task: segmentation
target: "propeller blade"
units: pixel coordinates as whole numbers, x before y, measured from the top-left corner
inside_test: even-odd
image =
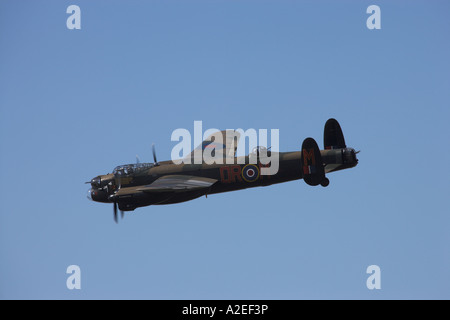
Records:
[[[118,174],[117,177],[118,182],[116,183],[118,183],[117,188],[117,190],[120,190],[121,186],[121,174]]]
[[[117,202],[114,202],[114,220],[117,224],[118,223],[117,210]]]
[[[139,164],[140,162],[140,160],[137,154],[136,157],[136,163]]]
[[[120,210],[121,215],[121,219],[123,219],[124,215],[124,211]]]
[[[354,153],[357,154],[358,154],[362,151],[360,150],[359,150]]]
[[[153,142],[152,147],[152,148],[154,163],[155,165],[159,165],[157,161],[155,148],[155,144]]]

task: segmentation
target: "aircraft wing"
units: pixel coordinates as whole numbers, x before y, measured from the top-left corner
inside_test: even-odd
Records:
[[[225,130],[221,131],[218,131],[212,134],[207,138],[190,153],[185,159],[191,159],[194,163],[198,163],[194,160],[198,158],[202,159],[203,152],[206,148],[210,149],[214,149],[215,155],[227,158],[227,157],[234,158],[237,148],[239,142],[240,134],[238,131],[232,130]]]
[[[159,178],[149,185],[137,187],[135,190],[137,191],[149,193],[158,192],[179,192],[190,191],[209,188],[219,180],[203,177],[184,175],[167,175]]]
[[[116,192],[116,196],[121,198],[125,198],[133,195],[145,193],[150,193],[177,192],[177,193],[197,190],[206,189],[210,187],[219,180],[208,178],[195,176],[183,175],[167,175],[159,178],[149,185],[128,187],[122,188]]]

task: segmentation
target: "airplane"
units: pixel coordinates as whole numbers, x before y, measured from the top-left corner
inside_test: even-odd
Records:
[[[262,156],[273,156],[271,151],[261,146],[256,147],[245,159],[236,157],[237,141],[239,134],[235,135],[234,141],[226,138],[227,130],[218,132],[223,135],[225,143],[214,146],[216,152],[233,156],[233,163],[213,164],[202,163],[198,164],[175,164],[172,160],[157,162],[154,145],[152,146],[154,163],[140,163],[138,159],[136,163],[117,166],[112,173],[97,176],[90,180],[91,187],[88,191],[88,199],[98,202],[113,204],[114,221],[118,223],[118,208],[123,219],[124,211],[132,211],[139,207],[180,203],[213,194],[226,192],[302,179],[310,186],[328,186],[330,182],[325,174],[354,167],[358,164],[357,153],[354,149],[346,146],[342,130],[337,120],[332,118],[326,121],[324,129],[324,150],[320,150],[314,138],[307,138],[303,141],[301,151],[279,152],[279,165],[277,173],[273,175],[261,175],[262,161]],[[203,149],[213,142],[210,136],[200,145],[196,149]],[[249,155],[257,158],[256,164],[249,163]],[[193,158],[195,149],[188,156]]]

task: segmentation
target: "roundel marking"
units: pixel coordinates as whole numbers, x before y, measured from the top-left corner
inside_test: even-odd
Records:
[[[256,181],[259,177],[259,169],[256,165],[250,164],[248,164],[244,166],[242,170],[242,175],[243,179],[247,182],[252,182]]]

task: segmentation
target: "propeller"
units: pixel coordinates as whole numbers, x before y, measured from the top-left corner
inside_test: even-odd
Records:
[[[160,164],[157,162],[155,147],[155,145],[153,142],[152,147],[153,157],[154,161],[154,165],[157,166]]]
[[[117,201],[114,201],[113,211],[114,213],[114,220],[117,224],[118,222],[118,205]],[[120,210],[120,215],[122,220],[124,216],[124,211],[122,210]]]
[[[114,219],[115,222],[118,223],[118,205],[116,196],[115,196],[118,191],[120,190],[121,186],[121,174],[117,174],[117,185],[118,183],[117,189],[114,193],[114,194],[110,196],[114,201],[113,205]],[[124,214],[125,213],[121,210],[120,209],[121,214],[121,218],[123,218]]]
[[[119,189],[120,191],[121,185],[121,174],[116,175],[118,176],[117,181],[118,179],[118,185],[116,193]]]
[[[136,164],[139,164],[140,162],[140,160],[137,154],[136,157]]]
[[[118,223],[117,208],[117,203],[118,202],[114,201],[114,220],[117,224]]]

